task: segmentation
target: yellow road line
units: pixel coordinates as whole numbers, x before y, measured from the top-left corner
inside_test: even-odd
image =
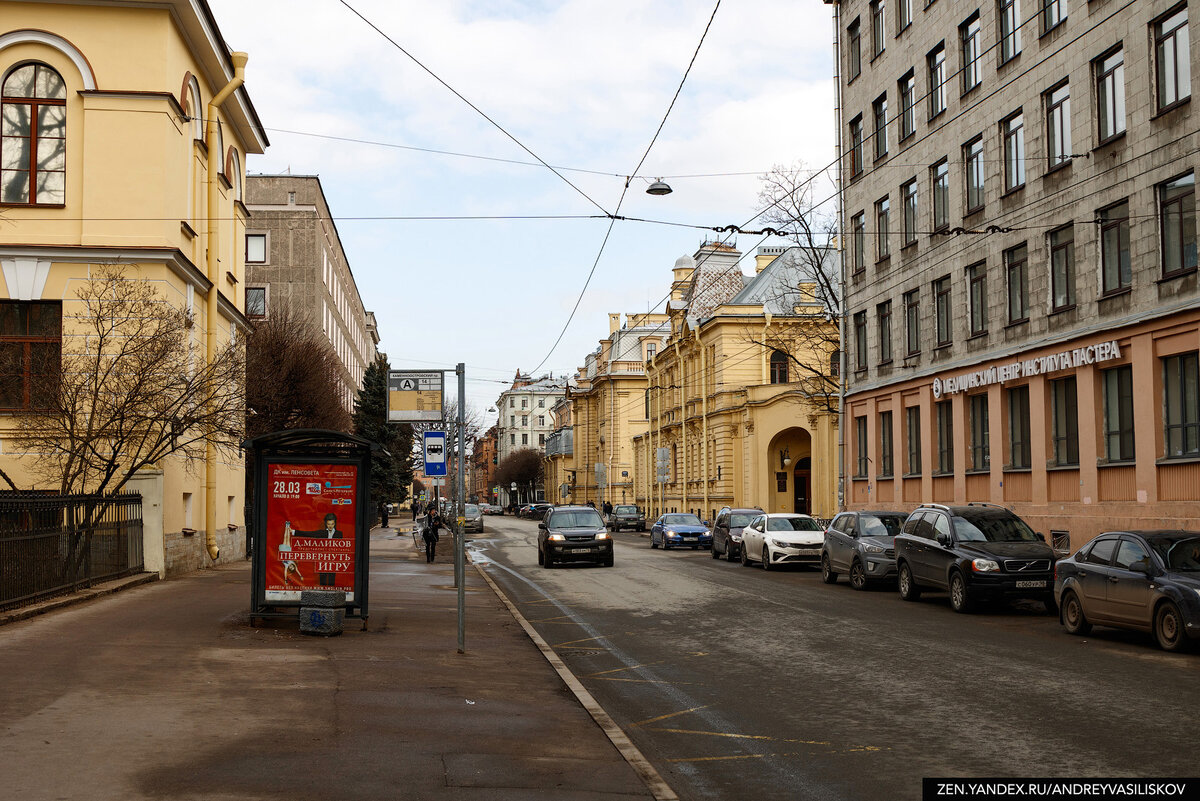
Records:
[[[583,677],[586,678],[590,678],[599,677],[608,674],[626,671],[644,667],[662,664],[662,662],[656,662],[643,665],[636,665],[628,667],[617,668],[609,670],[597,672]]]
[[[833,745],[828,741],[823,741],[779,738],[763,735],[755,735],[695,730],[655,727],[647,730],[672,733],[702,735],[740,739],[768,741],[809,745]]]
[[[711,705],[704,705],[655,717],[632,724],[635,726],[643,726],[647,724],[657,722],[707,708]]]
[[[665,680],[659,680],[637,679],[603,676],[595,675],[597,676],[588,676],[583,678],[591,678],[598,680],[619,682],[661,684],[676,686],[685,686],[695,684],[688,682],[677,682]]]

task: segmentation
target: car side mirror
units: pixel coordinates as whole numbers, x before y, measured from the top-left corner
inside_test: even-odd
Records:
[[[1045,543],[1046,542],[1046,538],[1045,534],[1041,532],[1037,532],[1037,535],[1040,540]]]
[[[944,547],[949,547],[951,540],[950,536],[945,533],[938,533],[936,536],[936,540],[938,544]]]
[[[1154,575],[1150,564],[1148,560],[1140,560],[1130,564],[1129,569],[1134,572],[1147,576],[1148,578]]]
[[[537,527],[541,530],[547,530],[547,526],[545,522],[539,522]]]

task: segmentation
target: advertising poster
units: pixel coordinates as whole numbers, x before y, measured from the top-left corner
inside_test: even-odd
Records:
[[[354,601],[356,554],[356,502],[358,466],[345,464],[313,464],[267,463],[267,509],[265,539],[265,598],[266,602],[299,601],[302,590],[338,590],[346,592],[348,601]]]

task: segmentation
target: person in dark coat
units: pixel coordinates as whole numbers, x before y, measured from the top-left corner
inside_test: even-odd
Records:
[[[435,559],[436,544],[440,538],[439,532],[443,522],[436,508],[431,506],[427,515],[423,528],[422,535],[425,545],[426,551],[427,563],[432,563]]]
[[[381,527],[386,529],[388,526],[388,503],[381,501],[379,504],[379,512],[381,519]]]
[[[419,501],[414,500],[411,507],[412,516],[412,520],[415,522],[418,516],[421,511],[421,505]]]

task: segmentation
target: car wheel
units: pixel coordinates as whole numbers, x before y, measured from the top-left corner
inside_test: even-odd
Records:
[[[764,544],[761,555],[762,559],[761,565],[764,570],[771,570],[772,568],[770,560],[770,556],[768,548]]]
[[[921,594],[920,588],[916,585],[910,569],[907,563],[900,563],[898,570],[898,588],[900,596],[903,600],[910,601],[914,601],[918,600]]]
[[[742,566],[747,567],[751,564],[748,557],[746,548],[744,546],[740,551],[740,561]]]
[[[711,556],[714,560],[719,559],[720,555],[716,549],[715,543],[710,546]]]
[[[1089,634],[1092,629],[1092,624],[1087,621],[1080,601],[1074,592],[1068,591],[1062,595],[1061,612],[1060,619],[1067,633],[1081,636]]]
[[[659,547],[658,546],[654,539],[653,534],[651,534],[650,541],[650,548],[652,549],[656,549]]]
[[[820,566],[821,572],[821,579],[826,584],[836,584],[839,575],[833,571],[829,557],[827,553],[821,554],[821,562]]]
[[[540,547],[538,549],[538,565],[544,565],[544,556],[542,551]]]
[[[1165,651],[1176,652],[1185,650],[1189,644],[1182,617],[1178,608],[1174,602],[1168,600],[1161,603],[1155,612],[1154,621],[1154,634],[1159,646]]]
[[[864,566],[860,560],[856,559],[851,563],[848,576],[850,584],[853,589],[861,591],[866,590],[868,582]]]
[[[969,594],[965,579],[960,572],[956,571],[950,576],[949,586],[949,590],[951,605],[954,611],[960,613],[968,613],[973,611],[973,602]]]

